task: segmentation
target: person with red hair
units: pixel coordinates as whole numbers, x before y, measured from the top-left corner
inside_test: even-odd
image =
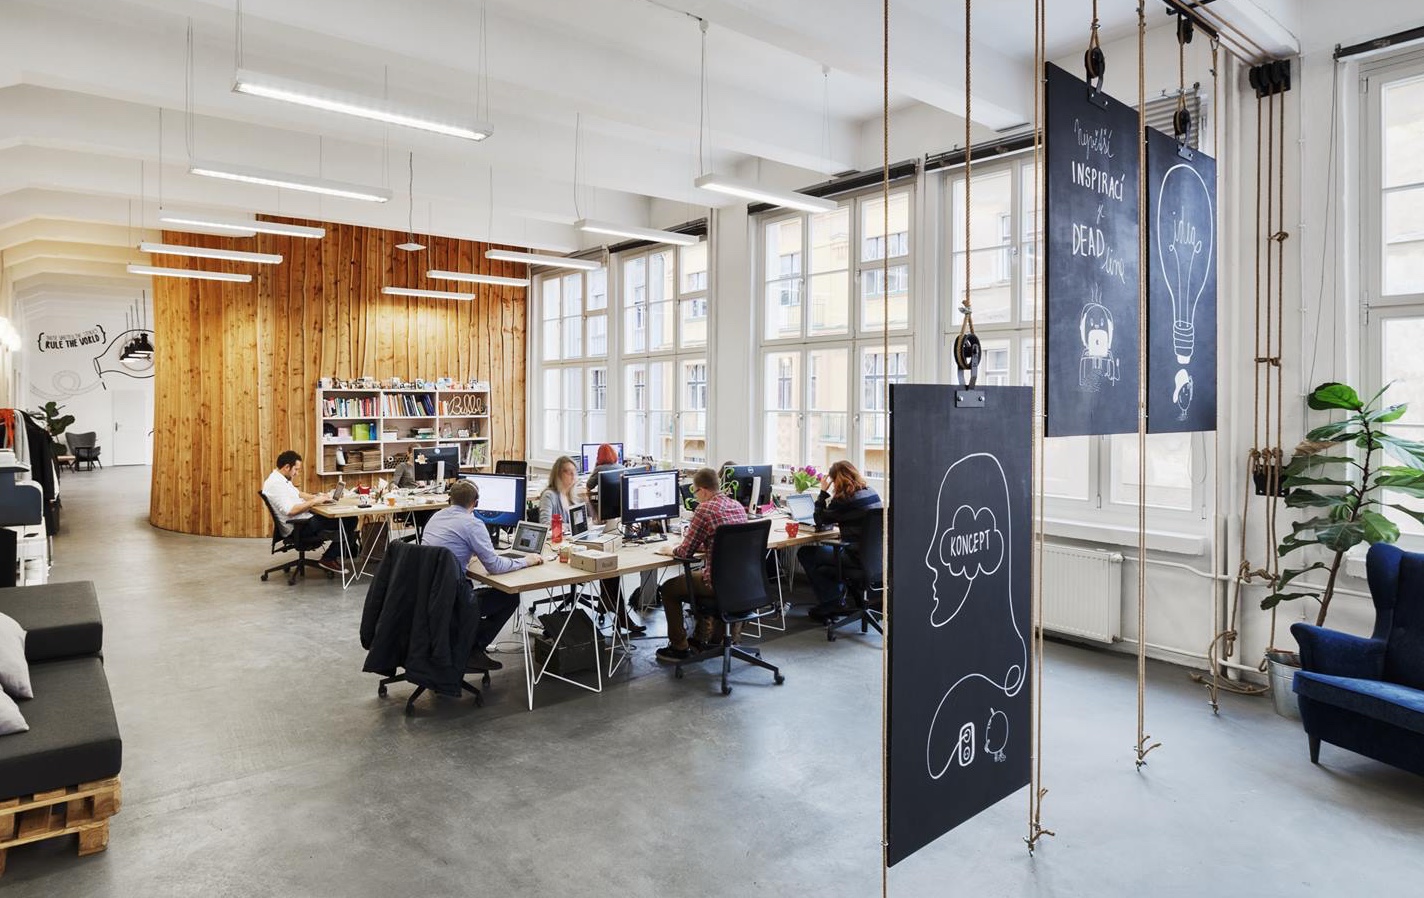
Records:
[[[641,636],[646,632],[646,628],[634,622],[629,614],[625,599],[621,597],[620,577],[604,578],[600,583],[601,602],[604,610],[615,614],[618,626],[636,636]],[[593,495],[598,488],[599,476],[604,471],[621,469],[622,465],[617,452],[612,445],[605,443],[600,445],[595,456],[595,465],[586,484],[590,505],[594,504]],[[600,510],[597,516],[599,520],[605,520]]]

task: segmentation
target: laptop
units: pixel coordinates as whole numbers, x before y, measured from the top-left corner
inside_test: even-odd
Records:
[[[814,525],[815,499],[807,493],[794,493],[785,496],[785,505],[792,519],[801,524]]]
[[[571,538],[576,539],[586,534],[590,528],[588,505],[580,504],[568,508],[568,531]]]
[[[513,537],[511,551],[500,553],[501,557],[519,559],[531,554],[541,554],[547,537],[548,530],[547,526],[539,523],[523,521],[517,525]]]

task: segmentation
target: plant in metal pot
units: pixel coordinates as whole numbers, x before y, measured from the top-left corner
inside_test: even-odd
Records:
[[[1365,402],[1351,386],[1334,382],[1319,385],[1308,397],[1309,408],[1320,411],[1345,411],[1345,418],[1312,429],[1281,473],[1288,507],[1307,510],[1312,516],[1292,524],[1292,532],[1282,539],[1277,550],[1280,558],[1317,547],[1325,551],[1325,559],[1283,570],[1271,593],[1262,600],[1261,607],[1268,610],[1285,601],[1312,598],[1319,603],[1316,626],[1324,626],[1342,564],[1349,550],[1362,543],[1396,542],[1400,527],[1384,513],[1387,508],[1424,523],[1424,511],[1389,500],[1398,496],[1424,497],[1424,444],[1386,432],[1385,425],[1401,420],[1408,405],[1380,405],[1387,386]],[[1302,585],[1300,578],[1314,571],[1326,571],[1324,588]]]

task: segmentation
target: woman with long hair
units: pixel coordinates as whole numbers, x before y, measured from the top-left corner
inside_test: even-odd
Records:
[[[605,611],[615,611],[618,626],[636,636],[646,632],[646,628],[633,622],[629,614],[626,601],[620,594],[620,578],[614,577],[600,581],[601,604]],[[586,491],[591,494],[598,489],[599,476],[602,472],[622,468],[617,452],[611,444],[605,443],[599,446],[595,458],[595,465],[586,484]],[[597,517],[600,521],[605,519],[600,510]]]
[[[558,514],[567,529],[569,522],[569,509],[579,503],[575,494],[577,488],[578,466],[570,456],[560,456],[551,467],[549,483],[539,497],[539,520],[542,525],[549,526],[554,515]]]
[[[882,501],[852,462],[841,460],[832,464],[822,483],[822,488],[816,502],[814,517],[816,525],[837,525],[840,531],[840,541],[845,544],[843,563],[847,569],[857,569],[859,565],[855,549],[861,535],[861,521],[869,510],[882,508]],[[812,544],[801,547],[797,553],[798,561],[806,573],[818,603],[808,614],[814,619],[823,622],[846,608],[844,589],[840,576],[833,547]]]

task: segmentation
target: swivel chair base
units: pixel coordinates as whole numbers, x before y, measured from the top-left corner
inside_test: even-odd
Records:
[[[330,580],[335,574],[321,566],[319,560],[303,556],[298,559],[269,568],[261,574],[261,580],[265,582],[269,580],[269,575],[274,572],[281,571],[287,575],[287,585],[294,585],[298,576],[305,577],[307,567],[313,567],[323,571]]]
[[[409,682],[405,674],[399,674],[388,678],[384,678],[379,681],[377,693],[379,697],[385,698],[388,693],[388,685],[394,683]],[[425,686],[417,686],[415,690],[409,697],[406,703],[404,712],[406,716],[412,716],[415,702],[426,690]],[[476,707],[482,707],[483,701],[480,690],[462,679],[461,685],[463,690],[473,694]],[[488,687],[490,682],[489,672],[485,670],[482,674],[482,685]]]
[[[683,665],[697,663],[720,656],[723,660],[721,675],[721,694],[728,695],[733,689],[728,683],[728,675],[733,657],[772,672],[775,685],[782,685],[785,681],[785,677],[777,667],[763,660],[759,650],[747,651],[732,643],[730,633],[724,637],[722,645],[716,648],[710,648],[680,661],[675,665],[674,676],[678,679],[683,678]]]

